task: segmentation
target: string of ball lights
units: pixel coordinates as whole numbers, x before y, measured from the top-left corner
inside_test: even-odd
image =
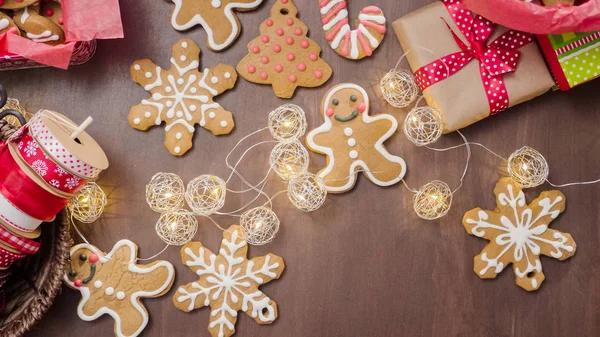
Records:
[[[418,86],[411,72],[404,69],[398,69],[400,63],[410,51],[402,55],[395,67],[382,77],[379,84],[379,88],[385,101],[394,107],[399,108],[407,107],[416,100],[415,107],[409,111],[404,121],[403,130],[408,140],[419,147],[425,147],[434,151],[446,151],[463,147],[467,147],[467,157],[464,171],[460,181],[460,185],[453,191],[445,182],[438,180],[431,181],[417,190],[411,189],[403,179],[406,188],[415,194],[414,199],[414,211],[420,217],[426,220],[432,220],[440,218],[447,214],[452,203],[453,195],[462,185],[465,176],[468,170],[471,154],[471,145],[479,146],[507,163],[508,176],[525,188],[537,187],[546,182],[550,185],[557,188],[577,185],[583,185],[599,183],[600,179],[589,181],[575,182],[563,184],[554,184],[548,180],[549,172],[549,165],[542,154],[529,146],[525,146],[513,152],[507,159],[480,143],[469,142],[460,131],[456,131],[465,143],[442,149],[429,147],[440,138],[444,127],[442,116],[435,108],[428,106],[418,106],[424,96],[419,96]]]

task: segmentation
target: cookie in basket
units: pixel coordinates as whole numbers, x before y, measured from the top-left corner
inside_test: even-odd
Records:
[[[7,32],[13,27],[17,27],[12,19],[7,15],[2,12],[0,12],[0,34],[3,34]]]
[[[80,244],[72,247],[70,252],[71,268],[64,277],[64,282],[70,287],[81,292],[82,297],[77,310],[79,317],[86,321],[93,321],[105,314],[109,315],[115,320],[114,327],[115,335],[119,337],[134,337],[139,335],[146,326],[149,320],[149,314],[141,302],[142,298],[154,298],[162,296],[169,291],[174,280],[175,271],[173,265],[166,261],[155,261],[149,264],[143,265],[136,263],[138,246],[129,240],[120,240],[115,245],[110,253],[106,254],[90,244]]]
[[[65,35],[63,29],[49,18],[40,15],[40,5],[34,5],[16,11],[13,19],[16,25],[20,28],[23,33],[22,35],[35,42],[48,44],[49,45],[57,45],[65,43]]]

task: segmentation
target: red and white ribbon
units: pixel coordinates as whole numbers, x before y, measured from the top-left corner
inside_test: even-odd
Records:
[[[10,226],[20,231],[29,232],[33,232],[40,226],[43,221],[30,216],[23,212],[14,205],[0,192],[0,219]]]
[[[26,254],[31,255],[35,254],[39,249],[41,245],[39,242],[19,236],[0,226],[0,240],[19,251]]]
[[[5,268],[7,268],[11,266],[15,261],[23,259],[26,255],[24,254],[20,254],[14,253],[9,251],[3,247],[0,246],[0,267]]]

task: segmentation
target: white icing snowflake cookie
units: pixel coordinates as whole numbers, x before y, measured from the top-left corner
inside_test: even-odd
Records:
[[[247,260],[248,245],[241,235],[241,228],[235,224],[224,232],[219,255],[215,255],[198,242],[192,242],[182,246],[181,255],[183,263],[199,276],[198,280],[178,288],[173,298],[173,302],[178,309],[187,312],[207,306],[211,307],[210,321],[208,329],[212,337],[228,337],[234,334],[238,311],[242,310],[260,324],[271,324],[278,316],[276,303],[259,290],[258,287],[280,277],[285,267],[283,259],[278,256],[271,254]]]
[[[488,211],[478,208],[468,211],[463,218],[463,225],[469,234],[491,241],[474,260],[474,271],[481,279],[494,278],[506,267],[512,263],[517,285],[528,291],[533,291],[538,289],[545,278],[539,258],[540,254],[555,258],[560,260],[564,260],[574,255],[576,250],[576,245],[570,234],[560,232],[549,228],[550,223],[560,215],[565,209],[565,196],[559,191],[550,191],[542,192],[540,196],[528,205],[521,187],[510,178],[503,178],[497,184],[494,190],[497,206],[496,211]]]
[[[176,5],[171,16],[171,24],[177,30],[182,31],[187,30],[197,25],[201,25],[205,30],[207,34],[208,46],[212,51],[220,51],[225,49],[231,45],[236,39],[241,31],[240,23],[233,11],[250,11],[256,8],[261,4],[263,0],[170,0]]]
[[[164,120],[166,134],[165,145],[172,155],[180,156],[187,152],[192,146],[192,138],[197,124],[210,131],[215,135],[221,135],[230,133],[234,126],[232,114],[217,103],[213,101],[214,97],[234,87],[237,77],[235,69],[231,65],[222,64],[209,68],[205,68],[201,73],[198,69],[200,49],[192,40],[186,38],[178,41],[173,47],[172,56],[170,60],[171,68],[166,70],[158,66],[148,59],[135,61],[130,69],[133,80],[152,94],[151,98],[144,100],[138,105],[131,108],[129,116],[129,125],[139,130],[146,130],[156,125],[160,125]]]

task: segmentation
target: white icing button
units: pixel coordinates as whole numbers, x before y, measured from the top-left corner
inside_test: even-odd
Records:
[[[182,136],[183,136],[181,132],[178,132],[176,135],[176,139],[180,140],[181,138],[182,140]]]
[[[193,104],[189,106],[190,111],[195,112],[197,109],[196,105],[193,105]]]
[[[177,84],[182,85],[184,82],[183,78],[179,78],[178,80],[177,78]]]
[[[165,90],[168,94],[169,93],[173,90],[172,89],[170,86],[166,86],[168,87],[165,87]]]
[[[169,118],[173,118],[174,116],[174,112],[175,111],[171,110],[167,112],[166,117]]]
[[[224,75],[225,78],[227,79],[231,78],[231,73],[229,72],[225,72]]]
[[[212,0],[211,3],[211,5],[215,8],[219,8],[221,5],[221,1],[219,0]]]
[[[101,288],[103,284],[100,280],[98,280],[94,282],[94,287],[97,288]]]
[[[217,77],[215,76],[214,75],[211,79],[211,81],[213,84],[217,84],[219,81]]]
[[[148,72],[146,72],[145,75],[146,78],[150,79],[152,77],[152,73]]]
[[[147,118],[150,118],[151,116],[151,112],[145,112],[144,116]]]
[[[174,152],[178,154],[179,152],[180,154],[181,150],[179,146],[178,146],[174,148]]]
[[[182,42],[182,46],[183,48],[187,48],[188,47],[188,43],[186,42]]]
[[[181,55],[183,56],[180,56],[180,60],[183,62],[187,60],[187,57],[185,55]]]
[[[158,93],[154,93],[152,96],[153,99],[158,100],[162,99],[162,95]]]
[[[135,64],[134,67],[135,70],[140,70],[141,68],[139,64]]]
[[[356,144],[356,140],[353,138],[349,138],[348,141],[348,145],[351,146],[355,146]]]
[[[351,150],[349,154],[350,158],[355,159],[358,157],[358,152],[355,150]]]
[[[125,297],[125,293],[121,291],[116,294],[116,298],[119,300],[123,300]]]
[[[208,118],[214,119],[216,116],[215,112],[210,112],[208,116],[210,117]]]
[[[191,87],[193,88],[190,88],[190,92],[194,94],[198,91],[197,90],[195,87]]]
[[[135,125],[139,125],[141,121],[140,118],[135,118],[133,122],[134,122]]]
[[[168,101],[164,104],[168,107],[172,107],[173,103],[172,101]]]
[[[346,127],[344,130],[344,134],[349,137],[350,136],[353,134],[353,131],[350,127]]]
[[[227,127],[228,123],[225,121],[221,121],[220,125],[223,127]]]
[[[111,296],[114,294],[114,288],[110,287],[108,287],[107,289],[106,287],[105,293],[106,295]]]
[[[176,115],[178,118],[182,118],[183,116],[183,112],[181,111],[177,111]]]

